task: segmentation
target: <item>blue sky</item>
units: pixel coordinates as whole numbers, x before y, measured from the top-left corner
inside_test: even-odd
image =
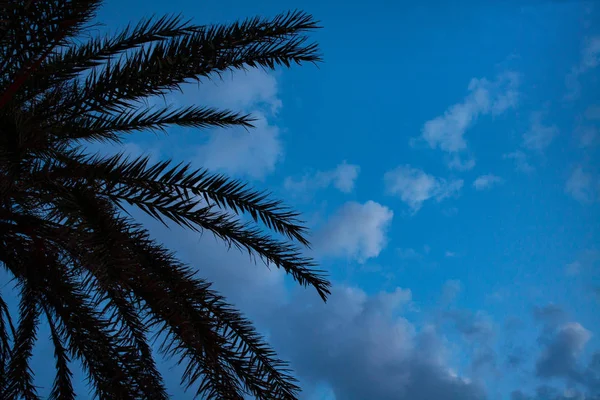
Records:
[[[297,373],[305,389],[302,399],[464,399],[493,399],[532,400],[600,398],[600,272],[600,166],[597,161],[600,142],[600,3],[571,1],[456,2],[446,5],[431,1],[392,4],[381,1],[340,3],[309,1],[282,4],[274,1],[203,3],[192,0],[106,1],[98,17],[110,30],[150,14],[181,13],[199,23],[227,22],[256,15],[270,16],[297,7],[315,15],[324,27],[312,36],[321,46],[325,63],[267,73],[260,71],[237,73],[221,82],[186,87],[182,94],[167,97],[166,102],[178,105],[197,103],[251,112],[260,119],[254,131],[172,129],[165,138],[149,134],[133,135],[126,146],[131,153],[151,152],[155,157],[189,161],[248,180],[257,187],[269,190],[303,212],[312,231],[313,255],[330,274],[335,289],[328,305],[320,305],[316,293],[296,288],[283,274],[252,263],[240,253],[228,253],[216,240],[175,229],[168,231],[142,217],[160,238],[201,271],[230,300],[251,317]],[[163,368],[175,398],[192,398],[176,388],[178,369]],[[37,357],[51,354],[42,339]]]

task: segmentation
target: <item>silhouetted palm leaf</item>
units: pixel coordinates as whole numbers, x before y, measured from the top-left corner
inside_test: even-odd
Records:
[[[55,325],[49,312],[46,313],[51,332],[51,338],[55,349],[56,367],[56,376],[50,396],[50,399],[54,400],[69,399],[75,399],[75,394],[72,383],[72,374],[69,368],[70,359],[63,339],[64,335],[59,332]]]
[[[196,106],[181,108],[147,108],[145,99],[180,89],[183,83],[217,77],[225,71],[256,67],[269,68],[319,60],[316,44],[308,43],[304,33],[318,27],[310,15],[299,12],[286,13],[271,19],[256,18],[224,26],[197,26],[177,16],[147,19],[114,34],[81,40],[100,2],[66,0],[14,1],[0,3],[0,261],[20,289],[19,323],[16,329],[5,301],[0,296],[0,398],[37,398],[30,358],[41,318],[47,321],[54,350],[56,374],[50,395],[54,399],[75,398],[70,362],[74,359],[81,361],[96,396],[109,399],[165,399],[169,396],[155,362],[149,334],[163,339],[160,351],[186,366],[181,382],[204,398],[242,399],[247,393],[261,399],[297,399],[299,388],[290,370],[247,321],[188,266],[151,238],[150,234],[126,212],[134,206],[161,222],[212,233],[223,241],[288,272],[299,284],[313,287],[325,301],[329,293],[329,282],[302,251],[309,244],[299,215],[266,192],[257,191],[240,181],[172,161],[151,162],[148,157],[105,156],[87,153],[80,145],[91,140],[120,143],[131,131],[164,130],[173,125],[201,128],[239,126],[252,129],[253,117],[232,111]],[[238,219],[240,213],[251,216],[250,223]]]

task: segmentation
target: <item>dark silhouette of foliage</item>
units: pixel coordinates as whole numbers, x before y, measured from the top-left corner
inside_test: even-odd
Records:
[[[229,244],[286,271],[301,285],[313,287],[325,301],[330,285],[311,259],[302,256],[302,248],[309,245],[298,214],[266,193],[257,191],[242,182],[187,165],[163,161],[152,164],[148,157],[131,158],[85,153],[86,141],[121,142],[131,131],[164,130],[173,125],[201,128],[238,126],[252,128],[253,117],[232,111],[197,106],[181,108],[148,108],[143,100],[178,89],[186,82],[217,78],[224,72],[248,68],[267,68],[320,61],[317,46],[307,41],[306,33],[318,27],[310,15],[295,11],[269,19],[256,18],[228,25],[196,26],[176,15],[147,19],[114,34],[90,38],[90,27],[100,0],[13,0],[0,3],[0,261],[20,293],[18,317],[12,315],[0,294],[0,399],[38,398],[30,362],[40,323],[48,323],[54,348],[56,375],[50,395],[52,399],[75,399],[70,362],[76,358],[84,368],[95,396],[104,399],[165,399],[169,396],[156,365],[148,335],[152,332],[165,339],[160,351],[166,356],[174,356],[186,367],[181,381],[204,399],[242,399],[247,393],[261,399],[296,399],[300,390],[286,363],[279,359],[251,324],[190,267],[180,262],[173,253],[152,239],[149,233],[126,212],[134,206],[160,221],[202,232],[208,231]],[[249,215],[252,222],[242,222],[241,214]]]

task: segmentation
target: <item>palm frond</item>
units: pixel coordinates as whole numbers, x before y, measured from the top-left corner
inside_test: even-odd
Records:
[[[177,180],[185,182],[185,170],[166,170],[167,161],[146,169],[147,158],[139,158],[131,163],[120,163],[121,156],[116,156],[104,163],[106,173],[104,177],[112,175],[125,180],[123,185],[110,185],[103,188],[98,188],[99,192],[118,203],[123,202],[136,206],[154,218],[164,223],[166,218],[180,225],[197,231],[208,230],[231,245],[257,255],[267,263],[282,268],[301,284],[313,286],[324,300],[329,293],[329,285],[321,271],[312,269],[315,265],[310,259],[303,257],[298,249],[292,245],[271,238],[256,228],[240,223],[225,213],[214,211],[212,205],[206,205],[201,197],[185,196],[175,190],[163,190],[152,185],[152,180],[142,187],[135,187],[133,181],[127,181],[128,171],[146,171],[147,175],[165,177],[163,181],[172,183]],[[293,215],[286,220],[287,215],[278,216],[271,212],[267,217],[277,217],[280,222],[279,226],[286,224],[287,232],[295,233],[304,241],[298,232],[302,232],[300,228],[293,230]],[[69,175],[79,173],[75,168],[68,166],[62,171]],[[81,175],[93,179],[99,176],[88,167],[89,172]],[[121,165],[117,173],[110,169],[110,165]],[[53,180],[59,178],[60,174],[51,175]],[[273,211],[263,207],[263,211]],[[192,179],[191,187],[195,187]],[[102,172],[99,168],[96,173]]]
[[[128,349],[125,355],[129,362],[128,370],[132,377],[137,383],[145,397],[150,397],[154,399],[169,399],[162,377],[157,368],[147,336],[148,332],[147,324],[140,315],[142,311],[141,307],[136,306],[137,300],[128,295],[129,289],[124,289],[112,270],[108,273],[95,269],[94,273],[88,272],[86,281],[89,291],[95,292],[95,304],[102,304],[102,313],[118,331],[115,337],[119,346],[123,349]],[[111,266],[111,262],[106,261],[100,265],[107,267]],[[94,253],[94,259],[99,259],[98,255]],[[83,266],[77,266],[78,269],[83,269]],[[69,255],[75,255],[71,251]],[[81,256],[78,261],[82,260]]]
[[[151,43],[192,33],[202,29],[202,27],[192,25],[189,21],[183,20],[182,15],[166,15],[158,18],[153,17],[140,20],[135,26],[129,25],[119,32],[101,37],[95,37],[83,44],[73,44],[63,49],[59,52],[51,56],[37,74],[51,78],[50,83],[55,83],[62,80],[71,79],[87,69],[102,65],[102,63],[126,51]]]
[[[22,397],[26,399],[37,399],[38,397],[36,388],[33,383],[33,373],[29,361],[32,355],[34,344],[35,344],[40,311],[38,295],[34,289],[26,282],[21,285],[21,299],[19,308],[20,318],[11,355],[10,363],[8,365],[6,376],[8,382],[4,388],[3,395],[4,398],[17,398]]]
[[[202,375],[206,377],[216,374],[227,378],[221,384],[220,389],[215,387],[221,397],[228,396],[227,390],[235,390],[235,385],[231,387],[231,382],[235,382],[235,376],[226,373],[228,369],[227,365],[222,362],[229,362],[240,356],[222,354],[225,341],[218,332],[214,332],[210,329],[216,322],[211,322],[205,311],[198,315],[198,311],[181,302],[169,301],[169,296],[173,296],[177,289],[173,288],[161,293],[157,286],[161,284],[160,280],[151,279],[147,281],[141,277],[152,277],[150,271],[122,271],[116,270],[113,272],[122,274],[114,281],[121,282],[131,288],[140,300],[153,305],[152,311],[160,316],[160,320],[169,320],[176,336],[179,340],[186,339],[189,347],[192,343],[193,357],[202,360]],[[80,248],[93,249],[98,248],[103,249],[113,256],[118,256],[123,244],[129,242],[129,235],[110,228],[118,218],[114,216],[101,216],[102,207],[94,206],[93,201],[100,201],[87,191],[78,191],[74,188],[72,201],[81,203],[72,209],[82,211],[81,217],[85,220],[85,225],[94,229],[98,233],[92,236],[92,240]],[[207,365],[206,358],[210,356],[209,350],[216,353],[214,362]],[[157,261],[146,256],[144,260],[145,265]],[[174,319],[174,311],[183,310],[178,319]],[[129,268],[135,267],[130,262],[123,260]],[[139,247],[139,240],[129,245]],[[135,253],[126,258],[135,260]],[[105,263],[104,267],[110,267],[112,263]],[[62,207],[63,212],[69,212],[67,208]],[[86,214],[86,210],[94,210],[94,212]],[[114,267],[124,267],[123,263]],[[246,371],[246,376],[251,376],[250,372]],[[180,331],[185,326],[184,332]]]
[[[151,191],[168,196],[176,196],[178,200],[191,200],[195,196],[199,196],[205,201],[206,205],[215,205],[224,210],[228,209],[235,213],[248,213],[255,222],[261,222],[271,229],[305,246],[310,246],[306,236],[307,230],[299,219],[299,214],[278,200],[273,200],[268,192],[252,190],[248,185],[238,180],[231,179],[221,174],[214,174],[203,168],[194,168],[189,164],[174,164],[169,160],[150,165],[150,158],[143,156],[131,160],[121,154],[105,158],[72,153],[57,159],[58,163],[48,163],[42,166],[39,174],[53,180],[80,179],[95,183],[101,182],[106,185],[106,191],[126,188],[131,195],[139,191]]]
[[[103,259],[99,259],[97,253],[94,260],[89,256],[82,257],[89,249],[85,243],[77,243],[75,252],[72,247],[74,238],[77,234],[66,227],[32,217],[26,218],[21,217],[15,219],[15,231],[21,234],[27,233],[27,227],[35,225],[38,233],[42,233],[49,241],[46,247],[59,247],[67,251],[68,261],[71,268],[72,279],[71,284],[75,285],[80,282],[81,287],[77,288],[80,300],[88,305],[81,308],[82,312],[89,314],[84,317],[98,320],[94,324],[100,326],[104,323],[105,329],[95,333],[96,341],[101,334],[109,337],[111,345],[119,350],[121,358],[126,357],[126,363],[130,377],[137,382],[145,397],[160,398],[168,398],[159,372],[152,357],[152,353],[146,337],[146,324],[140,320],[136,307],[119,286],[119,281],[112,279],[110,272],[100,268],[95,268],[94,280],[82,273],[86,268],[80,264],[84,260],[88,262],[87,268],[94,265],[110,265],[109,258],[114,260],[115,254],[105,254]],[[53,268],[65,268],[58,265],[52,264]],[[90,308],[95,312],[90,314]],[[103,305],[99,309],[96,305]],[[83,352],[82,357],[87,357]]]
[[[64,247],[72,258],[73,266],[79,271],[86,271],[83,275],[88,292],[95,292],[95,303],[102,304],[102,314],[106,316],[118,332],[115,336],[120,347],[124,349],[130,349],[129,369],[133,371],[132,376],[137,382],[145,396],[155,399],[169,399],[161,374],[156,367],[151,347],[148,343],[148,331],[147,324],[142,317],[142,310],[137,301],[130,293],[131,289],[123,284],[114,270],[116,266],[123,266],[123,261],[114,259],[120,256],[114,250],[111,255],[104,251],[96,252],[89,256],[84,256],[81,251],[76,252],[65,243]],[[103,268],[94,268],[95,265],[102,265]],[[115,247],[105,246],[106,249]],[[93,247],[87,247],[88,251]]]
[[[78,145],[81,140],[118,140],[132,131],[165,130],[172,125],[199,128],[234,126],[252,127],[249,115],[197,106],[178,108],[142,108],[138,106],[150,96],[165,94],[187,82],[216,78],[230,70],[259,67],[270,68],[320,60],[316,44],[309,43],[305,33],[318,27],[310,15],[296,11],[269,19],[255,18],[227,25],[196,26],[176,16],[146,19],[119,32],[82,41],[77,37],[87,26],[101,0],[29,0],[0,6],[0,261],[21,289],[19,328],[13,328],[7,305],[0,296],[0,398],[37,398],[30,361],[41,310],[48,321],[55,354],[56,374],[50,398],[75,398],[70,360],[80,361],[95,396],[102,398],[169,398],[147,336],[153,332],[165,340],[160,352],[186,365],[181,382],[205,399],[243,399],[250,395],[258,399],[296,400],[300,389],[287,364],[279,358],[249,322],[189,266],[180,262],[173,253],[154,241],[143,227],[123,212],[134,206],[166,224],[174,223],[198,232],[209,231],[229,245],[286,271],[303,286],[313,286],[325,301],[330,286],[312,260],[302,255],[302,247],[310,245],[298,214],[266,192],[254,190],[240,181],[172,161],[153,163],[146,157],[129,160],[121,155],[105,158],[86,155]],[[241,223],[240,214],[249,214],[253,220]]]
[[[100,0],[83,0],[73,1],[63,0],[61,1],[19,1],[18,7],[10,8],[9,24],[0,36],[1,49],[0,60],[0,108],[4,107],[22,87],[34,71],[36,71],[56,47],[66,44],[67,40],[92,19],[99,4]]]
[[[251,255],[258,255],[267,265],[271,264],[283,269],[299,283],[304,286],[311,286],[315,288],[324,301],[329,294],[329,284],[325,278],[323,272],[315,269],[316,264],[309,258],[303,257],[301,251],[296,247],[287,243],[272,238],[255,227],[240,222],[228,214],[214,211],[212,206],[202,206],[200,202],[193,199],[187,200],[169,193],[158,193],[146,190],[139,190],[134,193],[129,188],[125,188],[121,191],[113,190],[104,194],[117,202],[124,202],[136,206],[149,215],[165,224],[164,217],[181,226],[200,232],[204,230],[209,231],[229,245],[233,245],[241,250],[245,250]]]
[[[120,219],[115,216],[101,216],[98,212],[102,207],[82,203],[83,198],[75,196],[72,202],[60,207],[63,213],[78,213],[68,225],[55,225],[56,231],[47,230],[54,224],[12,218],[19,223],[23,222],[37,227],[36,232],[53,241],[56,245],[74,252],[78,250],[83,262],[82,248],[96,255],[95,246],[110,246],[106,254],[118,254],[117,250],[125,246],[132,253],[130,257],[116,257],[114,281],[130,288],[139,300],[144,302],[153,316],[152,320],[174,339],[174,348],[166,353],[180,355],[189,366],[184,377],[189,385],[199,381],[201,392],[215,393],[215,398],[241,398],[241,390],[259,394],[258,398],[272,398],[293,399],[297,390],[293,378],[285,372],[282,361],[273,358],[274,354],[251,329],[250,325],[240,317],[236,319],[234,310],[227,310],[221,300],[209,291],[205,283],[193,278],[193,271],[180,265],[170,253],[154,244],[145,232],[127,224],[116,230],[116,237],[104,230],[98,231],[92,241],[79,242],[72,239],[87,237],[84,232],[65,234],[79,226],[93,227],[89,218],[82,224],[85,210],[96,216],[96,223],[110,226]],[[90,301],[84,295],[60,263],[47,270],[54,274],[46,276],[45,303],[56,309],[56,317],[63,325],[69,341],[75,348],[75,356],[79,355],[93,378],[98,393],[108,393],[102,387],[103,381],[96,376],[104,369],[94,370],[94,364],[103,367],[102,360],[94,360],[85,347],[81,350],[81,345],[87,343],[97,349],[102,345],[95,342],[112,333],[107,332],[89,337],[81,336],[83,326],[109,329],[109,325],[96,315]],[[80,327],[71,327],[73,320],[65,320],[65,311],[60,309],[60,304],[71,304],[70,312],[75,314]],[[89,257],[80,267],[98,265],[109,266],[113,264],[100,260],[99,264]],[[58,190],[59,197],[68,197],[68,193],[75,195],[71,187],[63,191]],[[119,354],[104,350],[99,353],[119,360]],[[281,393],[281,396],[270,396],[266,393]],[[241,388],[236,383],[238,379],[244,384]],[[18,248],[12,242],[7,248]],[[120,376],[112,371],[108,376]],[[119,387],[112,382],[113,391]],[[81,309],[84,301],[89,305]],[[118,348],[116,341],[111,347]],[[14,274],[19,277],[17,269]],[[57,216],[58,221],[64,220]]]
[[[0,350],[0,357],[6,356],[10,350],[10,338],[14,338],[16,336],[16,332],[8,306],[0,293],[0,343],[2,346]]]
[[[49,398],[51,400],[66,400],[75,399],[75,393],[72,381],[73,375],[69,367],[70,359],[67,353],[66,344],[62,338],[64,337],[64,333],[59,332],[53,319],[51,313],[45,310],[51,333],[51,339],[55,349],[54,353],[56,361],[56,375]]]
[[[179,305],[179,310],[193,318],[190,333],[183,331],[176,342],[166,341],[177,346],[162,348],[174,355],[179,353],[188,364],[185,376],[190,384],[201,376],[207,377],[202,366],[205,361],[197,358],[198,352],[194,345],[199,339],[204,342],[216,333],[218,341],[210,347],[211,352],[230,354],[223,358],[235,372],[247,389],[259,398],[276,398],[287,399],[294,398],[299,389],[295,384],[295,379],[286,371],[286,363],[276,358],[275,354],[256,332],[249,322],[230,306],[224,302],[222,297],[210,290],[210,285],[196,277],[197,273],[173,258],[172,254],[153,242],[145,231],[130,225],[136,240],[131,242],[132,250],[145,270],[144,277],[148,282],[169,282],[169,291],[172,297]],[[155,321],[162,325],[162,329],[174,333],[178,333],[177,326],[169,326],[172,320],[163,317]],[[200,321],[208,319],[212,334],[197,334],[205,323]],[[221,342],[221,347],[213,347]]]
[[[116,335],[109,322],[104,319],[91,300],[75,279],[74,274],[49,253],[45,254],[46,267],[33,271],[24,264],[25,260],[16,259],[15,254],[4,252],[0,256],[13,274],[20,281],[36,285],[32,288],[41,294],[43,303],[58,325],[58,329],[65,333],[65,337],[71,344],[70,353],[79,359],[91,378],[96,393],[101,397],[116,394],[134,396],[138,393],[133,377],[127,376],[136,370],[126,371],[127,364],[121,355],[128,350],[118,346]],[[13,248],[28,246],[16,240],[10,242]],[[52,247],[50,243],[44,241],[43,245],[47,252]],[[35,250],[31,249],[27,252],[20,251],[16,254],[34,254]],[[36,273],[36,278],[32,279],[31,273]]]
[[[156,41],[160,41],[194,32],[202,28],[191,24],[178,15],[168,15],[158,18],[150,18],[144,19],[134,26],[129,25],[119,32],[101,37],[95,37],[82,44],[71,44],[50,55],[44,63],[33,74],[27,85],[30,99],[46,91],[56,85],[62,84],[66,81],[73,79],[88,69],[99,66],[109,59],[127,51]]]
[[[297,391],[293,378],[285,372],[285,363],[275,358],[275,354],[261,339],[248,322],[223,301],[221,297],[210,291],[207,283],[194,277],[195,272],[174,259],[171,253],[154,243],[144,230],[117,217],[98,217],[96,223],[105,226],[99,233],[82,243],[72,243],[70,251],[79,252],[81,258],[89,261],[81,265],[94,265],[93,257],[104,249],[119,260],[124,247],[130,254],[123,263],[105,264],[115,274],[114,279],[130,288],[137,298],[145,304],[151,316],[150,325],[159,327],[170,339],[162,351],[172,355],[179,355],[189,366],[184,377],[189,385],[201,379],[202,393],[209,386],[219,399],[240,391],[235,383],[239,377],[249,390],[260,394],[259,398],[295,398],[291,393]],[[271,393],[288,393],[280,397],[269,397],[261,387],[265,387],[264,379],[268,380]],[[61,238],[58,231],[53,237]],[[85,254],[79,249],[88,249]],[[222,377],[215,381],[214,376]]]
[[[7,386],[6,382],[7,366],[8,361],[10,360],[11,344],[16,335],[16,331],[14,327],[7,303],[4,300],[0,294],[0,388],[3,388]]]
[[[72,123],[68,123],[65,130],[66,136],[57,138],[62,141],[85,140],[111,141],[120,142],[122,134],[136,131],[155,130],[166,132],[166,128],[170,126],[177,126],[199,128],[240,126],[251,129],[254,120],[251,116],[227,111],[221,111],[204,107],[190,106],[185,108],[175,109],[170,108],[130,110],[114,115],[106,114],[99,116],[85,116]]]
[[[156,43],[152,46],[132,50],[124,57],[116,61],[108,60],[101,68],[91,70],[74,102],[71,116],[89,112],[119,111],[130,106],[131,102],[151,96],[162,95],[168,91],[180,89],[181,84],[230,70],[248,67],[262,67],[272,69],[279,65],[287,66],[296,63],[320,61],[317,45],[308,42],[303,32],[317,27],[311,16],[304,13],[296,12],[278,16],[272,20],[254,19],[226,26],[218,26]]]

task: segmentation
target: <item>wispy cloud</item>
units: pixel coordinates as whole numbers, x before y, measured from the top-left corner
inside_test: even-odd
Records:
[[[326,223],[317,233],[314,241],[314,247],[318,254],[326,256],[343,257],[349,258],[361,263],[378,256],[388,242],[387,232],[393,217],[393,211],[387,207],[373,201],[367,201],[366,203],[346,202]]]
[[[526,149],[538,151],[543,151],[550,145],[559,132],[559,130],[557,126],[553,124],[549,125],[544,124],[543,119],[547,112],[540,111],[532,113],[530,120],[530,129],[523,134],[523,145]]]
[[[408,165],[404,165],[387,172],[384,176],[384,181],[387,193],[398,197],[411,208],[413,212],[417,212],[425,201],[432,199],[439,202],[449,197],[457,195],[460,191],[464,183],[463,180],[452,180],[448,181],[426,173],[422,170]]]
[[[472,158],[465,158],[458,154],[453,154],[449,159],[447,164],[449,168],[454,170],[461,171],[467,171],[472,169],[476,166],[476,161]]]
[[[513,160],[516,169],[526,173],[532,173],[535,169],[529,159],[530,154],[543,154],[544,150],[550,145],[559,133],[558,127],[554,124],[547,124],[544,120],[548,113],[547,109],[540,111],[531,112],[530,119],[529,128],[523,133],[522,138],[521,148],[509,153],[503,155],[503,158]]]
[[[519,77],[516,72],[506,72],[492,81],[485,78],[473,78],[467,87],[468,93],[463,100],[451,106],[441,115],[425,123],[422,129],[421,138],[432,148],[437,148],[449,153],[458,153],[466,150],[468,146],[465,136],[466,131],[473,126],[479,117],[483,115],[498,115],[517,105],[519,94],[518,95]],[[459,167],[464,166],[455,156],[450,163],[449,167]],[[467,166],[471,166],[475,162],[471,160]]]
[[[577,166],[572,171],[565,185],[565,192],[570,195],[575,199],[581,202],[586,203],[596,200],[598,190],[600,183],[592,174],[584,170],[582,166]]]
[[[516,169],[529,174],[533,172],[535,169],[529,161],[528,156],[524,152],[520,150],[516,150],[516,151],[509,153],[503,155],[503,158],[513,160]]]
[[[577,99],[580,95],[581,89],[580,76],[597,67],[600,63],[600,36],[590,36],[585,39],[582,49],[580,62],[572,68],[570,73],[566,77],[565,82],[567,89],[567,93],[564,98],[567,100],[572,100]]]
[[[318,171],[314,173],[306,174],[299,179],[295,179],[292,177],[287,177],[284,182],[285,189],[295,193],[305,193],[332,186],[344,193],[351,193],[353,190],[361,168],[357,165],[349,164],[344,161],[332,170],[322,171]]]
[[[486,190],[490,189],[495,186],[504,182],[504,181],[501,177],[491,174],[485,174],[487,175],[482,175],[476,178],[473,183],[473,187],[477,190]]]

